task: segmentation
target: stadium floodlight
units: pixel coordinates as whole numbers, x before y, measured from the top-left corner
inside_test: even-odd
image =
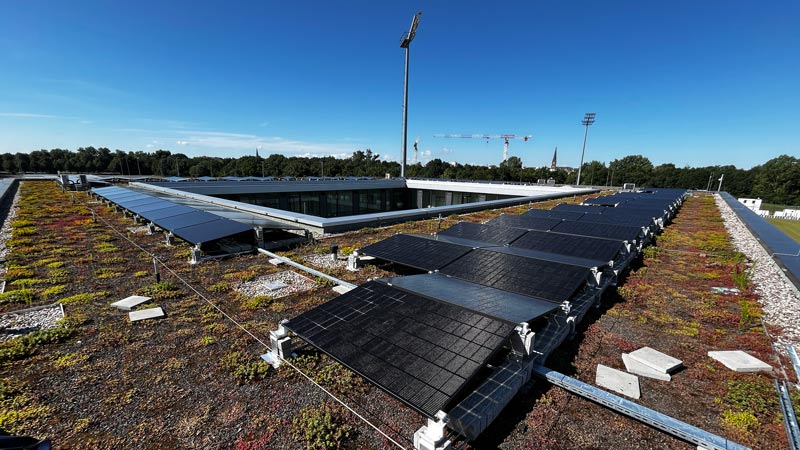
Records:
[[[404,88],[403,115],[402,157],[400,177],[405,178],[405,170],[407,155],[407,127],[408,105],[408,88],[409,66],[409,59],[410,45],[416,34],[416,32],[422,12],[420,10],[413,18],[409,31],[403,34],[401,38],[400,47],[405,49],[405,65]]]
[[[581,123],[585,126],[585,132],[582,150],[581,157],[577,179],[576,185],[579,186],[580,185],[582,166],[583,165],[585,149],[589,126],[593,124],[595,120],[596,113],[592,112],[586,112],[584,118]]]

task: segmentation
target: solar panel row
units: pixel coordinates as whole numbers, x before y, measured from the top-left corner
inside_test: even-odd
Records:
[[[329,302],[289,320],[287,327],[302,338],[429,417],[457,403],[461,391],[511,335],[516,324],[530,321],[558,310],[561,302],[569,301],[585,291],[590,268],[615,259],[625,248],[625,243],[642,239],[651,218],[631,207],[630,214],[609,213],[605,223],[588,220],[606,215],[608,207],[573,205],[552,210],[515,215],[504,214],[484,224],[462,222],[434,236],[418,235],[396,235],[361,249],[361,253],[417,269],[437,272],[371,281]],[[628,199],[620,199],[615,205],[624,205]]]
[[[126,188],[113,186],[101,188],[94,188],[92,192],[121,207],[170,232],[182,239],[193,244],[199,244],[253,231],[251,226],[210,213]]]

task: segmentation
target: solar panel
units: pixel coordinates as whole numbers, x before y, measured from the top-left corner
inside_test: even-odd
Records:
[[[127,209],[132,209],[136,208],[138,212],[139,207],[156,203],[160,203],[164,201],[158,198],[148,196],[146,197],[135,200],[123,202],[119,204]]]
[[[148,220],[158,224],[160,220],[165,218],[188,213],[193,211],[192,208],[182,205],[172,204],[172,206],[168,208],[160,208],[156,210],[138,212],[136,213]]]
[[[485,316],[454,305],[430,300],[378,282],[372,281],[292,319],[285,325],[289,330],[389,393],[431,418],[440,410],[446,410],[460,392],[510,336],[513,331],[514,324]]]
[[[521,214],[522,217],[550,218],[562,219],[567,220],[576,220],[582,217],[585,213],[581,212],[567,211],[544,210],[536,209],[531,209],[526,212]]]
[[[476,249],[451,263],[440,270],[441,273],[499,289],[540,298],[559,303],[570,299],[576,291],[586,284],[587,276],[589,272],[586,268],[525,257],[483,249]]]
[[[544,300],[497,289],[437,273],[376,280],[391,285],[402,290],[418,295],[449,303],[499,319],[515,323],[528,322],[547,314],[559,308],[558,304]]]
[[[577,221],[579,222],[587,222],[601,224],[605,224],[640,227],[647,227],[655,223],[652,216],[630,215],[612,214],[592,215],[588,214]]]
[[[619,197],[613,196],[602,196],[600,197],[587,199],[583,201],[583,204],[589,204],[614,207],[626,201],[625,199]]]
[[[198,243],[207,242],[250,231],[254,231],[252,227],[242,223],[230,220],[220,218],[212,221],[174,229],[173,233],[180,238],[192,243]]]
[[[560,223],[562,219],[552,218],[526,217],[518,215],[502,214],[487,222],[488,225],[510,227],[539,230],[545,231],[549,230]]]
[[[622,242],[592,237],[551,232],[530,231],[511,244],[512,247],[543,251],[603,261],[613,261],[622,249]]]
[[[526,230],[522,229],[481,224],[466,222],[461,222],[437,234],[440,236],[449,236],[500,245],[505,245],[525,234]]]
[[[206,212],[195,210],[186,213],[161,219],[156,222],[159,227],[170,230],[212,221],[220,219],[220,217]]]
[[[439,241],[424,237],[414,235],[398,234],[358,250],[361,253],[399,264],[418,269],[428,271],[436,270],[458,258],[471,250],[472,247]]]
[[[641,227],[614,224],[591,222],[582,220],[580,221],[565,221],[553,228],[552,231],[562,233],[579,235],[596,237],[631,242],[636,241],[641,236],[642,232]]]
[[[564,264],[581,267],[587,269],[591,269],[598,268],[609,265],[610,260],[597,260],[556,253],[517,247],[504,246],[502,247],[486,247],[487,250],[519,256],[549,262]]]
[[[551,211],[563,211],[580,212],[588,214],[603,214],[608,207],[600,206],[591,206],[572,204],[567,204],[563,203],[555,206]]]
[[[158,202],[136,207],[137,214],[141,215],[144,213],[161,209],[167,208],[171,208],[176,206],[176,204],[168,201],[162,200]]]

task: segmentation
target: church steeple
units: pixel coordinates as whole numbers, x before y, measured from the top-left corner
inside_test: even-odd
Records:
[[[553,171],[557,170],[557,145],[555,148],[553,157],[551,165],[550,170]]]

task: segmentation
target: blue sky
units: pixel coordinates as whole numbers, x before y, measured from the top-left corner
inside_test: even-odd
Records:
[[[495,164],[503,157],[501,140],[432,138],[437,133],[534,134],[530,142],[512,141],[510,154],[521,157],[526,166],[548,165],[557,145],[560,165],[578,165],[583,134],[580,121],[585,111],[596,111],[598,121],[590,129],[585,159],[607,161],[630,154],[644,154],[656,164],[692,165],[731,164],[747,168],[781,154],[800,155],[800,128],[794,115],[800,100],[800,5],[797,1],[537,2],[390,2],[142,1],[40,1],[6,0],[0,18],[0,153],[59,147],[72,149],[92,145],[127,150],[166,149],[191,155],[238,156],[255,152],[294,155],[345,155],[365,147],[395,161],[400,159],[404,53],[398,42],[417,9],[424,11],[417,36],[412,44],[409,113],[409,141],[420,135],[420,159],[440,158],[463,163]]]

